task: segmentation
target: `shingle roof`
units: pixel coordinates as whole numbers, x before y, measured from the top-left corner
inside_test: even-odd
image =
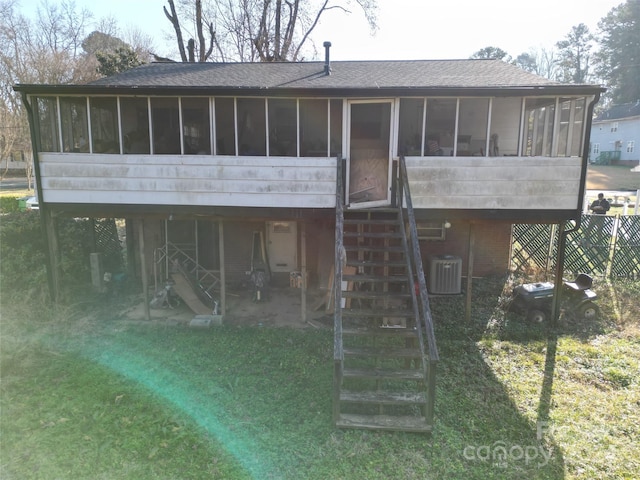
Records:
[[[638,116],[640,116],[640,101],[633,103],[629,103],[617,105],[612,106],[605,110],[600,113],[593,121],[604,121],[611,120],[628,118]]]
[[[458,87],[519,87],[559,85],[561,84],[527,72],[517,67],[498,60],[472,60],[359,61],[340,61],[331,63],[331,75],[324,74],[324,62],[277,63],[150,63],[113,76],[94,81],[90,85],[130,87],[189,87],[271,89],[364,89]]]

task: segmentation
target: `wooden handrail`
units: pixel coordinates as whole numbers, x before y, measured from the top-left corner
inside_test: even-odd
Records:
[[[334,360],[338,361],[342,361],[344,357],[342,338],[342,312],[341,308],[342,298],[342,263],[344,220],[343,174],[342,169],[343,161],[340,157],[336,157],[336,213],[335,242],[334,275],[333,283],[334,295]]]
[[[421,314],[423,324],[425,331],[428,349],[429,362],[439,362],[439,356],[436,343],[432,316],[430,308],[418,238],[417,229],[408,180],[406,165],[404,157],[400,157],[399,162],[399,177],[402,195],[399,199],[400,203],[404,199],[409,227],[412,254],[419,286]],[[402,210],[402,203],[399,208]]]
[[[418,305],[414,287],[412,293],[414,305],[420,307],[418,316],[422,319],[422,325],[417,323],[418,337],[421,344],[421,351],[423,351],[423,339],[421,331],[424,325],[429,359],[426,363],[427,401],[425,408],[425,417],[428,424],[433,424],[435,409],[435,395],[436,373],[439,356],[436,343],[432,316],[430,308],[418,238],[416,222],[411,197],[405,161],[404,157],[400,157],[398,170],[399,178],[398,193],[399,211],[403,213],[403,198],[405,203],[411,243],[412,261],[415,266],[419,287],[420,301]]]

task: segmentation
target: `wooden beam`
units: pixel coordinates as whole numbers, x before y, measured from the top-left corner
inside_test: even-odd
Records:
[[[469,229],[468,256],[467,281],[466,290],[466,297],[465,318],[466,322],[470,322],[471,318],[472,292],[472,284],[474,261],[475,239],[475,224],[471,221]]]
[[[302,322],[306,323],[307,320],[306,315],[307,307],[306,309],[307,278],[306,255],[306,225],[305,221],[301,222],[301,276],[302,274],[301,283],[301,311]]]
[[[51,210],[41,205],[41,220],[44,227],[45,237],[47,245],[48,267],[48,272],[49,290],[51,299],[54,303],[60,298],[60,284],[61,278],[59,252],[59,242],[58,237],[57,222]]]
[[[140,263],[142,283],[143,293],[143,300],[146,319],[151,320],[149,299],[148,290],[148,276],[146,266],[144,232],[144,219],[138,219],[138,241],[140,257]]]
[[[225,260],[224,237],[224,230],[223,226],[224,224],[222,220],[218,220],[219,246],[219,253],[220,275],[220,302],[221,314],[225,316],[226,310],[226,283]]]

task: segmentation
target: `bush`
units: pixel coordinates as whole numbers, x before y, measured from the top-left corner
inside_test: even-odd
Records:
[[[0,287],[5,294],[23,290],[30,291],[36,289],[47,291],[47,246],[38,213],[28,211],[8,214],[3,216],[0,232]],[[89,255],[93,249],[92,238],[92,223],[86,219],[58,218],[58,225],[60,256],[60,264],[63,288],[76,289],[90,284],[90,272]]]

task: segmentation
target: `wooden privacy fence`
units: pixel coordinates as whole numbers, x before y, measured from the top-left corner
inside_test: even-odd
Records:
[[[640,278],[640,215],[619,215],[615,216],[595,215],[582,215],[580,229],[567,234],[564,270],[573,274],[586,273],[595,276]],[[543,271],[547,276],[555,271],[558,253],[559,231],[560,226],[555,224],[514,224],[512,230],[511,272],[525,274]],[[570,229],[572,225],[566,225],[565,229]]]

